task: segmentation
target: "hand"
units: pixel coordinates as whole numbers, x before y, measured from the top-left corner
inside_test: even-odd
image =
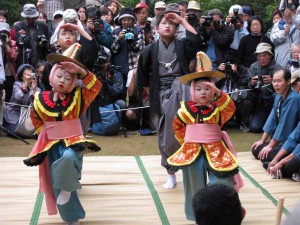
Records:
[[[224,71],[226,66],[225,67],[225,63],[221,63],[219,66],[219,70]]]
[[[19,34],[23,34],[26,35],[26,34],[25,30],[21,29],[19,32]]]
[[[290,25],[289,24],[285,24],[284,31],[285,29],[285,34],[289,34],[290,30]]]
[[[257,76],[253,76],[251,79],[251,86],[256,86],[258,80],[258,76],[256,75]]]
[[[272,173],[270,172],[272,167],[273,167],[279,162],[277,160],[273,159],[268,165],[268,166],[267,170],[270,175]]]
[[[72,30],[79,31],[79,26],[77,24],[69,23],[65,23],[65,24],[61,26],[61,28],[68,29],[68,30]]]
[[[221,95],[221,91],[216,87],[214,82],[203,82],[204,86],[209,87],[207,88],[211,88],[215,95],[220,96]]]
[[[272,81],[272,79],[270,75],[262,75],[264,85],[265,84],[270,84]]]
[[[268,144],[267,146],[266,146],[259,152],[258,157],[261,161],[262,160],[266,158],[267,158],[269,153],[272,149]]]
[[[119,40],[125,37],[125,32],[121,31],[120,31],[117,38]]]
[[[238,68],[237,64],[233,64],[232,63],[231,68],[233,71],[237,71],[237,66]]]
[[[64,61],[66,62],[60,62],[59,66],[58,64],[58,68],[59,68],[63,69],[72,74],[80,74],[80,76],[85,76],[87,72],[86,70],[76,64],[72,62],[70,62]]]
[[[164,17],[168,20],[172,21],[173,23],[180,24],[182,23],[183,18],[178,15],[179,14],[173,13],[167,13]]]
[[[37,85],[37,79],[36,78],[32,78],[31,81],[31,89],[34,90],[36,89]]]
[[[255,150],[260,146],[265,143],[261,140],[260,140],[256,142],[252,145],[250,150],[253,150],[251,149]]]
[[[270,171],[268,171],[271,176],[273,179],[275,178],[279,179],[282,178],[281,175],[281,173],[279,173],[279,170],[281,170],[283,166],[283,164],[279,162],[279,163],[276,164],[272,167],[270,167]]]

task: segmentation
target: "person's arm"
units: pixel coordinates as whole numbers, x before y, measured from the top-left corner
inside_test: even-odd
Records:
[[[127,88],[128,94],[129,96],[133,96],[135,91],[135,86],[136,72],[136,68],[135,68],[130,72],[132,73],[130,77],[131,77],[130,79],[129,86]],[[128,80],[129,78],[129,73],[128,75]]]
[[[222,30],[219,31],[214,29],[212,31],[212,36],[214,41],[216,45],[221,45],[225,46],[227,45],[229,46],[232,42],[234,38],[234,32],[232,28],[224,26]]]
[[[110,26],[106,21],[102,20],[103,22],[103,29],[97,32],[96,31],[96,36],[97,42],[99,45],[103,45],[108,48],[110,49],[112,44],[114,40]]]
[[[197,34],[197,31],[183,18],[178,15],[179,14],[173,13],[167,13],[165,16],[165,18],[177,24],[182,24],[183,27],[188,31],[194,34]]]
[[[264,132],[260,140],[256,142],[252,145],[250,150],[253,150],[251,149],[255,150],[260,146],[265,143],[268,138],[269,138],[269,134],[265,132]]]
[[[65,28],[67,29],[74,30],[80,33],[80,35],[81,35],[90,41],[93,39],[84,29],[83,27],[76,25],[78,24],[67,23],[61,26],[63,27],[60,28]]]

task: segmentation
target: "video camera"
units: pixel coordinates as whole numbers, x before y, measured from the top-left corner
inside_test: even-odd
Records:
[[[234,8],[233,11],[234,15],[232,16],[231,17],[231,24],[236,25],[234,24],[241,23],[242,25],[243,21],[239,18],[238,13],[239,9],[238,8]]]
[[[28,46],[29,42],[25,34],[20,34],[18,40],[17,41],[17,45],[21,47],[25,47]]]
[[[125,40],[129,41],[133,41],[134,39],[134,33],[133,29],[128,27],[128,28],[121,29],[123,30],[121,31],[125,33]]]
[[[201,16],[201,18],[205,20],[202,24],[203,27],[208,27],[212,25],[213,23],[213,17],[211,16]]]

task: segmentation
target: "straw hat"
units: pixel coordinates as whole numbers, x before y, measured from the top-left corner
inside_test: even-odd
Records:
[[[201,4],[196,1],[190,1],[188,4],[187,10],[191,10],[190,9],[201,11],[200,5]]]
[[[72,62],[81,67],[85,69],[87,68],[82,64],[75,59],[77,58],[80,48],[81,50],[81,46],[79,43],[75,43],[68,48],[68,49],[63,52],[63,54],[56,54],[58,53],[48,54],[47,56],[47,60],[52,64],[58,62],[63,62],[67,61],[68,62]]]
[[[197,63],[196,68],[196,72],[179,77],[179,79],[180,83],[187,84],[191,83],[189,82],[197,78],[206,77],[211,77],[215,79],[215,81],[218,81],[224,78],[225,76],[222,72],[218,71],[212,71],[212,65],[211,61],[207,55],[203,52],[198,52],[196,56],[196,61]]]
[[[300,71],[298,70],[297,70],[293,72],[291,78],[291,84],[292,84],[297,80],[295,79],[300,78],[300,72],[299,74]]]

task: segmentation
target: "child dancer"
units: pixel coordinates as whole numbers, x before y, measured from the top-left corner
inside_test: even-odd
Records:
[[[233,102],[227,94],[219,90],[215,85],[214,80],[218,80],[225,77],[220,71],[211,71],[211,63],[207,55],[202,52],[197,52],[197,72],[192,74],[185,75],[179,78],[180,83],[186,83],[190,82],[190,90],[192,101],[185,102],[181,102],[181,107],[178,111],[174,119],[173,128],[177,139],[181,145],[180,149],[167,159],[171,170],[174,169],[182,168],[185,194],[185,211],[187,219],[196,221],[192,207],[192,198],[196,192],[207,185],[206,172],[208,175],[210,184],[217,183],[222,183],[234,187],[233,175],[238,174],[238,164],[234,151],[226,133],[221,131],[221,127],[231,118],[235,111],[235,107]],[[236,182],[239,188],[243,184]]]
[[[82,129],[79,118],[96,96],[100,90],[102,86],[98,79],[81,64],[74,59],[80,46],[78,42],[67,49],[62,55],[56,54],[51,54],[47,56],[49,63],[58,62],[52,67],[49,78],[53,90],[36,93],[33,105],[33,109],[30,116],[36,129],[36,133],[39,133],[38,139],[29,156],[24,162],[28,166],[34,166],[39,165],[40,183],[40,190],[45,193],[47,209],[49,215],[56,214],[58,209],[62,219],[69,224],[79,224],[79,219],[85,218],[85,212],[80,203],[77,193],[77,189],[81,188],[79,180],[81,177],[83,155],[87,150],[96,151],[100,150],[95,141],[87,140],[83,135]],[[77,78],[81,79],[85,87],[75,87]]]

